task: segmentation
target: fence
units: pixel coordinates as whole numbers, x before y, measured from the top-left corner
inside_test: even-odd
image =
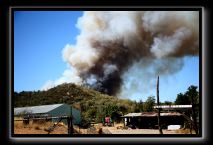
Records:
[[[37,121],[39,120],[46,121],[53,119],[58,119],[58,122],[52,126],[48,128],[48,134],[53,131],[56,126],[64,119],[68,120],[67,121],[68,127],[68,134],[73,134],[74,130],[73,131],[73,126],[72,117],[70,116],[61,116],[59,117],[46,117],[36,118],[24,117],[24,119],[16,119],[13,121],[23,121],[24,124],[29,124],[30,120]]]

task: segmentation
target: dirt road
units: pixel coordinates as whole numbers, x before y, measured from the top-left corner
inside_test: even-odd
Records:
[[[104,127],[102,128],[104,133],[107,134],[159,134],[159,130],[155,129],[117,129],[114,127]],[[163,134],[182,134],[184,133],[180,132],[173,130],[163,130]]]

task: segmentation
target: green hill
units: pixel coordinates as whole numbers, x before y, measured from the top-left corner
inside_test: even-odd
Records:
[[[110,96],[88,88],[69,83],[64,83],[66,84],[59,85],[46,91],[23,91],[18,93],[14,91],[14,97],[13,95],[14,103],[14,107],[20,107],[29,106],[42,105],[53,104],[64,103],[69,104],[81,110],[82,114],[83,122],[83,124],[87,124],[89,122],[93,121],[97,122],[101,122],[104,117],[107,116],[111,116],[115,121],[119,121],[119,116],[120,116],[129,112],[136,112],[141,110],[137,108],[139,107],[137,102],[126,99],[120,99],[114,96]]]
[[[69,83],[71,84],[64,83],[66,84],[59,85],[46,91],[32,91],[34,92],[28,91],[23,91],[19,93],[14,92],[14,105],[15,107],[24,106],[45,105],[49,104],[62,103],[72,104],[75,103],[80,102],[83,100],[89,100],[95,97],[108,97],[112,98],[112,96],[105,95],[91,89],[73,84]]]

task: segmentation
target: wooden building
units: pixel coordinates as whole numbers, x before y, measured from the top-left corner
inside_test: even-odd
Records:
[[[143,112],[141,113],[130,113],[123,116],[122,117],[124,120],[125,126],[129,126],[133,128],[138,128],[149,129],[147,128],[157,129],[158,127],[158,113],[154,112]],[[161,124],[163,128],[167,128],[168,125],[184,125],[184,118],[181,113],[175,112],[167,112],[165,113],[160,113],[160,116]]]

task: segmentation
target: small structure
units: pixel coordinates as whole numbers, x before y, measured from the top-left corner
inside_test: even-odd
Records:
[[[34,118],[51,117],[70,116],[72,116],[73,120],[73,124],[80,124],[81,122],[81,115],[80,111],[74,108],[69,105],[65,104],[53,104],[51,105],[42,105],[38,106],[22,107],[14,108],[14,116],[21,116],[25,118],[27,117],[36,119]],[[59,121],[57,120],[59,119],[53,119],[50,121],[55,122]],[[66,124],[67,124],[67,121],[65,120],[61,120]]]
[[[163,111],[168,111],[166,112],[173,111],[177,111],[182,114],[182,115],[185,119],[190,125],[194,125],[193,126],[196,131],[196,128],[199,128],[197,127],[198,125],[199,126],[199,116],[198,118],[199,114],[197,117],[196,121],[193,121],[192,116],[193,115],[189,115],[194,111],[192,111],[193,105],[157,105],[152,108],[157,109],[161,109]],[[196,124],[197,122],[197,126],[195,125],[195,122]]]
[[[123,116],[122,117],[125,121],[125,126],[130,126],[134,128],[148,128],[157,129],[158,127],[158,113],[154,112],[143,112],[141,113],[130,113]],[[161,124],[163,128],[167,128],[168,125],[184,125],[184,118],[181,113],[175,112],[170,112],[166,113],[160,113]]]

